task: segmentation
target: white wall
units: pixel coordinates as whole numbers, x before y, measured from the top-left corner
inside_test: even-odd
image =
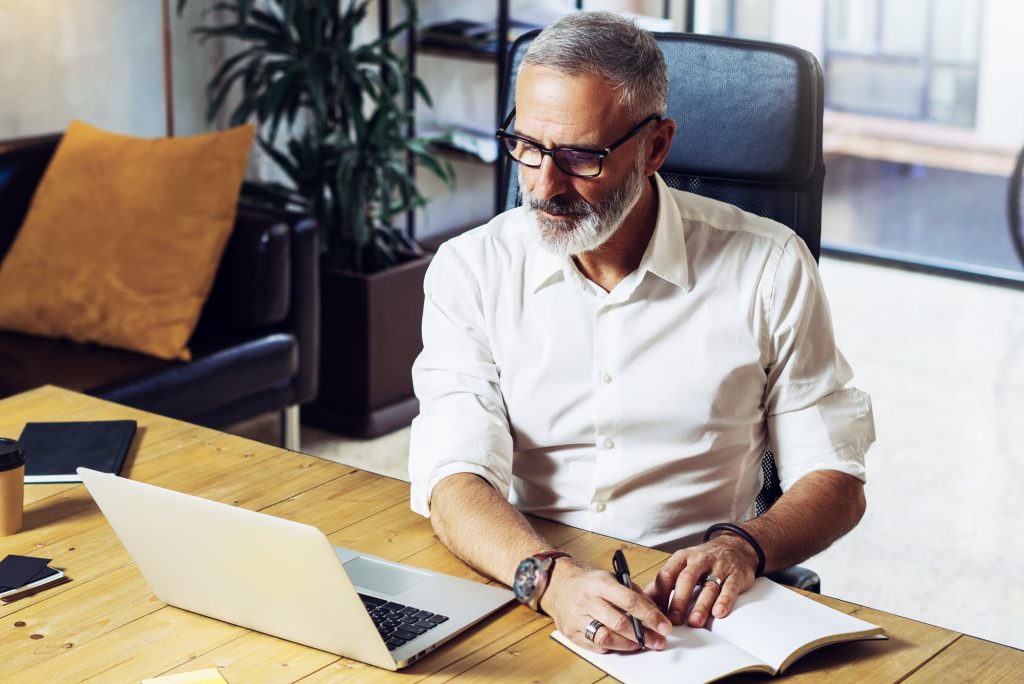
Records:
[[[0,5],[0,43],[3,47],[3,57],[0,61],[0,139],[64,130],[71,119],[77,118],[111,131],[142,136],[157,136],[165,134],[162,34],[160,0],[92,0],[85,2],[62,0],[4,0]],[[192,0],[182,21],[175,18],[173,24],[176,112],[180,134],[206,130],[202,117],[207,54],[188,36],[184,26],[196,25],[202,1]]]
[[[824,3],[819,0],[774,0],[772,7],[772,41],[794,45],[812,52],[820,62],[824,61],[823,29],[824,15]]]
[[[976,132],[981,139],[993,145],[1018,149],[1024,144],[1024,77],[1022,73],[1024,58],[1024,3],[1019,0],[986,0],[983,18]]]

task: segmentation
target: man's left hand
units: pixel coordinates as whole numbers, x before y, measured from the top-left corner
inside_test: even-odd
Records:
[[[746,541],[733,535],[723,534],[699,546],[676,551],[660,570],[654,581],[645,588],[644,592],[659,607],[665,607],[674,589],[674,595],[666,613],[672,623],[679,626],[685,619],[691,627],[703,627],[709,614],[719,619],[729,614],[738,596],[753,585],[758,561],[756,554]],[[700,592],[688,617],[686,611],[695,588],[699,583]],[[716,582],[708,577],[716,577],[722,581],[721,586]]]

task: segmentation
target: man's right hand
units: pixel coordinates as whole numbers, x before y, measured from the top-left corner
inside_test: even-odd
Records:
[[[666,646],[665,636],[673,629],[669,619],[659,611],[653,602],[636,587],[626,588],[609,572],[587,568],[570,558],[561,558],[556,561],[550,582],[540,602],[541,608],[552,617],[558,630],[578,645],[596,652],[617,651],[633,651],[639,648],[630,616],[638,618],[644,626],[645,647],[660,650]],[[586,629],[595,618],[603,625],[597,631],[592,642],[585,638]]]

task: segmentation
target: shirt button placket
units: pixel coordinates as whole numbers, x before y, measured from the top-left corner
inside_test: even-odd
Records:
[[[609,459],[621,456],[611,451],[615,448],[615,431],[619,422],[616,412],[617,400],[615,395],[618,389],[615,385],[615,350],[614,307],[600,305],[595,309],[593,370],[595,381],[594,388],[596,461],[594,487],[591,499],[591,512],[594,517],[592,529],[599,532],[604,530],[604,515],[609,505],[607,494],[610,474],[616,471]]]

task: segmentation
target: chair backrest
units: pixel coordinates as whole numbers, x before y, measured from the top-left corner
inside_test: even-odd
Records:
[[[824,173],[822,154],[823,85],[821,69],[813,54],[792,46],[695,34],[663,33],[654,34],[665,56],[669,73],[668,115],[677,122],[677,134],[660,173],[669,186],[727,202],[749,211],[782,222],[801,236],[817,259],[820,249],[821,198]],[[514,42],[503,84],[502,120],[514,106],[516,74],[527,49],[538,32],[533,31]],[[520,204],[517,176],[509,160],[502,158],[501,179],[506,210]]]
[[[655,37],[666,58],[669,75],[668,116],[677,122],[677,132],[669,154],[659,172],[669,186],[722,201],[787,225],[801,237],[817,260],[820,252],[821,201],[825,169],[822,156],[823,80],[820,66],[813,54],[792,46],[696,34],[658,33]],[[538,30],[522,36],[513,45],[503,83],[502,120],[515,106],[516,71]],[[755,503],[759,516],[781,495],[771,451],[763,458],[764,486]],[[510,160],[503,157],[499,181],[507,210],[521,204],[517,176]]]

